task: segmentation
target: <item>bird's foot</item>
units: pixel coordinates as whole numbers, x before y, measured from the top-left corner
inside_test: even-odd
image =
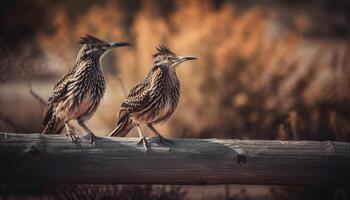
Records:
[[[74,130],[67,130],[66,135],[66,136],[70,138],[71,142],[74,143],[78,142],[79,138],[73,131]]]
[[[147,154],[149,150],[148,146],[149,148],[149,142],[145,137],[141,137],[138,143],[137,144],[138,146],[143,145],[143,146],[145,150]]]
[[[98,139],[102,139],[101,138],[96,136],[95,134],[91,133],[90,134],[90,144],[94,144],[92,145],[96,144],[96,140]]]
[[[152,142],[154,143],[165,146],[169,148],[171,147],[169,146],[175,146],[175,143],[172,141],[161,136],[156,136],[155,141]]]

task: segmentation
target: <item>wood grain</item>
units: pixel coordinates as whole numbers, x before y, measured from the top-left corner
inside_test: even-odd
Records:
[[[316,185],[344,185],[350,183],[350,143],[324,141],[324,142],[304,141],[225,140],[211,139],[175,139],[176,145],[170,149],[153,145],[149,153],[145,153],[142,146],[136,146],[138,138],[102,138],[98,140],[96,145],[91,145],[88,140],[83,137],[79,143],[71,143],[65,135],[51,135],[0,133],[0,182],[73,183],[106,184],[277,184]]]

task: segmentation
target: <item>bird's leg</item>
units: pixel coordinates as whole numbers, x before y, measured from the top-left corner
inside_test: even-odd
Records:
[[[96,137],[94,133],[86,126],[82,120],[79,119],[77,120],[79,124],[90,136],[90,142],[91,144],[95,144],[96,143],[96,139],[99,137]]]
[[[175,146],[175,143],[172,141],[167,139],[160,135],[160,133],[154,128],[152,124],[147,124],[148,127],[157,135],[156,138],[157,136],[157,141],[155,143],[164,145],[165,146],[169,147],[168,143],[169,144]]]
[[[71,142],[76,143],[79,138],[74,132],[72,128],[68,122],[67,120],[65,123],[66,130],[67,128],[66,136],[68,136],[70,138]]]
[[[139,145],[143,145],[144,148],[147,153],[148,151],[148,149],[149,143],[142,133],[140,127],[138,123],[137,127],[139,134],[140,141],[136,144]]]

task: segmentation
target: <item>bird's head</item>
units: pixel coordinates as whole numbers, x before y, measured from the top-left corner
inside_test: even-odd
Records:
[[[79,44],[82,44],[83,46],[80,51],[78,57],[78,59],[100,59],[110,51],[114,48],[126,46],[130,45],[129,43],[123,42],[107,42],[88,34],[84,34],[86,35],[80,38]]]
[[[174,69],[181,63],[185,61],[194,60],[198,58],[191,56],[178,56],[166,47],[162,45],[160,45],[160,46],[156,48],[156,53],[153,55],[154,59],[153,66],[157,66],[161,65],[166,66],[172,69]]]

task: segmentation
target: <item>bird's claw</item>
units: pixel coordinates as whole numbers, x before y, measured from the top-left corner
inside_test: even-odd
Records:
[[[96,140],[98,140],[102,138],[95,136],[97,135],[91,134],[90,135],[90,144],[94,145],[95,143],[96,145]]]
[[[75,134],[72,130],[68,130],[66,133],[66,136],[69,137],[72,143],[77,143],[79,139],[79,137],[75,135]]]
[[[90,136],[90,144],[95,144],[96,143],[95,138],[95,136],[91,135]]]
[[[149,152],[149,148],[147,147],[149,147],[149,143],[147,139],[144,137],[143,136],[137,144],[138,146],[143,145],[144,148],[147,154]]]

